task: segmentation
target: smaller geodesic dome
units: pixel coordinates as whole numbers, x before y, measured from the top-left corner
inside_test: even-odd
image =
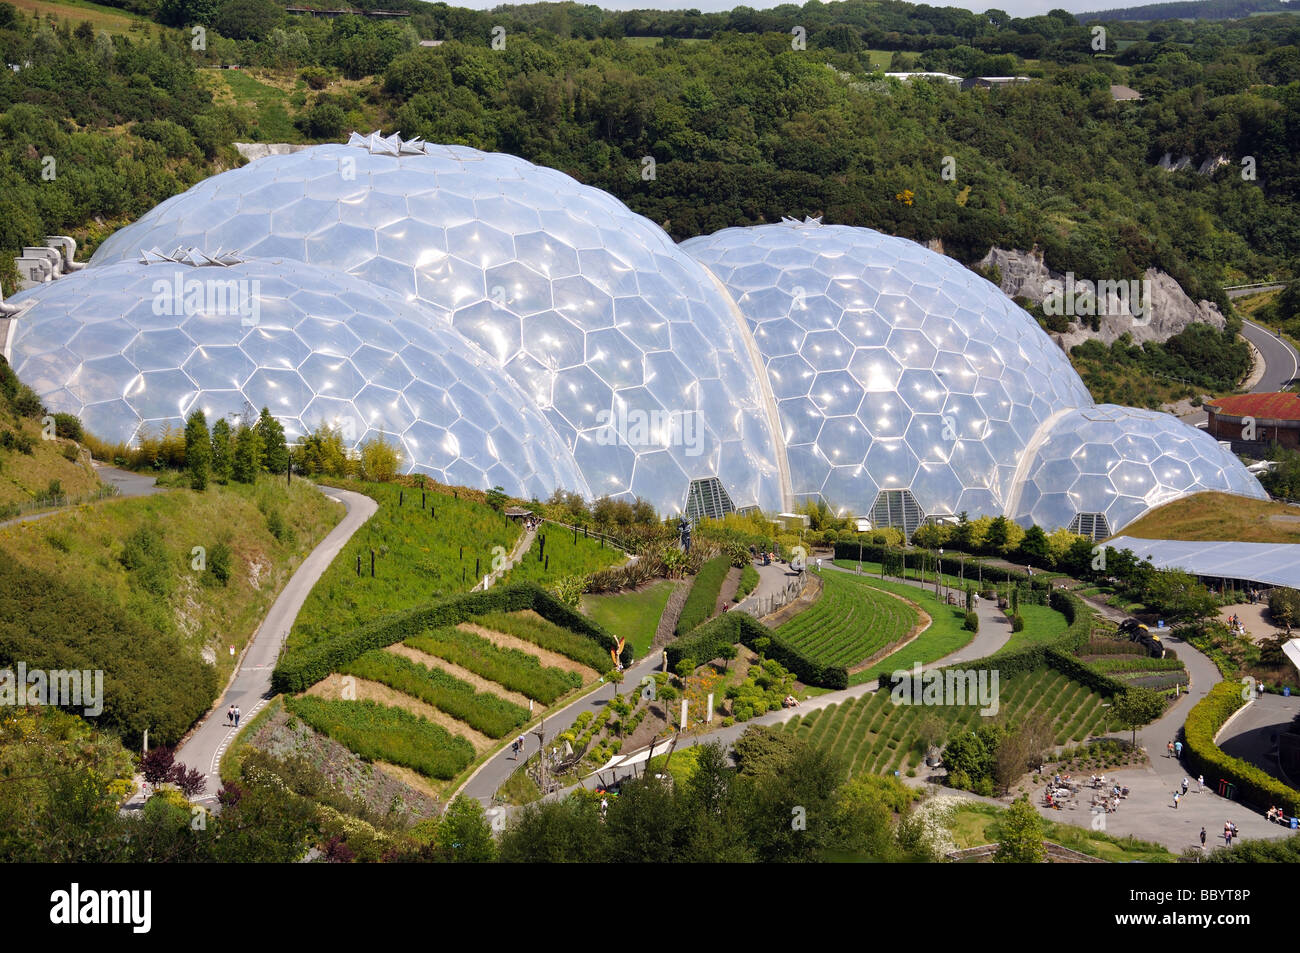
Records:
[[[1012,516],[1022,524],[1034,523],[1046,527],[1065,527],[1097,540],[1113,535],[1152,508],[1201,491],[1218,491],[1263,500],[1269,496],[1236,456],[1208,434],[1164,413],[1106,404],[1073,410],[1053,422],[1045,438],[1026,462],[1025,480],[1012,504]]]
[[[132,442],[144,427],[180,426],[196,407],[210,420],[266,406],[282,422],[290,441],[324,423],[339,429],[350,447],[382,434],[401,445],[407,470],[426,473],[444,482],[487,488],[500,485],[513,495],[546,497],[557,488],[590,493],[575,463],[543,416],[486,355],[396,295],[351,276],[291,260],[244,259],[189,250],[88,269],[14,296],[31,304],[17,321],[11,350],[14,369],[51,409],[78,415],[90,432],[110,441]]]

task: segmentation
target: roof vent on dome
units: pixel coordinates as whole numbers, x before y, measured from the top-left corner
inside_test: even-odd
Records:
[[[368,149],[373,154],[400,156],[407,155],[426,154],[426,145],[419,136],[404,141],[398,131],[385,138],[377,130],[366,137],[354,132],[350,136],[347,144]]]
[[[822,225],[822,214],[814,216],[805,216],[801,222],[797,217],[785,216],[782,217],[782,224],[794,227],[813,227]]]
[[[227,267],[245,263],[237,250],[227,251],[219,250],[211,254],[203,252],[194,247],[187,248],[178,247],[170,253],[163,252],[156,248],[141,251],[140,264],[146,264],[166,262],[189,265],[195,267]]]

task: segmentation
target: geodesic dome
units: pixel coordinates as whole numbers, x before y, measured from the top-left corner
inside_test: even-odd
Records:
[[[1027,476],[1017,500],[1012,500],[1013,515],[1019,522],[1033,522],[1046,527],[1066,527],[1097,539],[1114,534],[1152,508],[1199,491],[1218,491],[1259,499],[1269,497],[1236,456],[1207,433],[1160,412],[1106,404],[1077,409],[1054,421],[1045,440],[1027,461]]]
[[[281,421],[291,441],[325,422],[341,430],[346,445],[355,446],[382,433],[402,446],[408,470],[427,473],[441,481],[485,488],[500,485],[514,495],[544,497],[558,488],[589,492],[578,468],[545,419],[484,354],[394,294],[350,276],[290,260],[249,260],[192,252],[89,268],[15,296],[14,303],[33,302],[17,322],[11,357],[17,374],[54,410],[77,414],[92,433],[112,441],[132,442],[142,427],[181,426],[195,408],[204,410],[209,420],[265,406]]]
[[[430,325],[443,325],[478,345],[516,382],[551,423],[596,495],[643,496],[664,512],[681,511],[690,481],[716,479],[735,504],[778,508],[783,501],[770,405],[765,402],[733,304],[702,267],[679,249],[663,231],[606,193],[512,156],[390,138],[353,136],[348,144],[323,145],[261,159],[204,181],[161,204],[102,243],[87,271],[138,256],[143,248],[188,246],[237,249],[246,256],[294,259],[346,272],[393,291],[424,310]]]
[[[877,514],[877,522],[912,527],[927,515],[1001,513],[1015,479],[1018,460],[1040,426],[1057,411],[1091,404],[1088,392],[1062,352],[1032,318],[993,285],[956,262],[911,241],[860,228],[788,220],[780,224],[730,229],[684,242],[681,247],[708,267],[730,291],[752,331],[777,404],[793,490],[797,497],[816,498],[858,514]],[[901,524],[877,506],[902,516]]]

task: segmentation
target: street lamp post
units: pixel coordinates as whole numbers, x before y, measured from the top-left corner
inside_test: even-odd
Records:
[[[936,596],[939,595],[941,581],[943,577],[942,570],[942,560],[943,550],[941,546],[938,550],[937,570],[936,579]]]

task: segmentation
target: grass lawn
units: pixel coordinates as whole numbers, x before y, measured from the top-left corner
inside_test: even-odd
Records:
[[[616,636],[626,639],[633,649],[635,659],[644,658],[652,643],[659,622],[674,587],[673,581],[663,580],[636,591],[606,595],[590,595],[582,597],[582,612]]]
[[[1024,629],[1019,632],[1013,632],[1003,651],[1012,651],[1055,639],[1068,628],[1068,622],[1063,614],[1049,607],[1022,603],[1019,610],[1025,624]]]
[[[242,70],[222,70],[210,69],[203,71],[212,84],[214,95],[219,101],[230,101],[242,106],[252,107],[252,114],[260,132],[259,141],[301,143],[303,138],[293,123],[289,107],[289,94],[279,88],[261,82]]]
[[[395,485],[336,481],[338,485],[373,497],[380,507],[342,549],[309,594],[289,636],[285,652],[292,653],[325,638],[348,631],[379,616],[422,605],[471,589],[479,576],[490,571],[496,546],[508,554],[520,534],[520,527],[486,505],[437,491]],[[375,576],[370,575],[371,552],[374,552]],[[358,556],[361,560],[361,576],[356,570]]]
[[[0,558],[85,585],[159,631],[174,633],[185,651],[210,653],[222,684],[234,666],[229,645],[238,653],[257,628],[291,572],[341,518],[344,508],[322,496],[309,482],[296,480],[290,488],[277,478],[263,477],[256,486],[211,484],[203,493],[177,488],[147,497],[112,499],[98,504],[74,507],[37,521],[0,528]],[[140,529],[157,529],[165,559],[160,581],[151,592],[121,562],[126,541]],[[218,543],[225,543],[231,552],[228,585],[217,585],[207,571],[193,569],[193,547],[203,547],[209,557]],[[278,510],[291,534],[278,540],[270,533],[266,512]]]
[[[627,560],[624,554],[594,538],[587,537],[560,526],[542,523],[530,549],[509,573],[506,581],[513,583],[528,581],[544,586],[552,585],[565,577],[588,574],[607,567],[620,565]]]
[[[1177,860],[1176,856],[1159,844],[1141,841],[1131,837],[1119,838],[1086,828],[1044,820],[1045,839],[1072,850],[1113,862],[1173,863]],[[960,850],[999,841],[1001,820],[1006,810],[988,804],[973,802],[955,809],[951,829],[954,842]]]
[[[1234,540],[1244,542],[1300,543],[1300,521],[1296,521],[1297,509],[1286,504],[1255,500],[1221,493],[1199,493],[1157,508],[1125,528],[1122,535],[1140,538],[1200,541]]]
[[[155,29],[161,30],[165,29],[141,15],[117,8],[104,6],[83,0],[9,0],[11,5],[29,14],[36,13],[43,19],[51,15],[68,22],[74,27],[82,22],[90,22],[95,29],[115,34],[126,34],[134,24],[140,24],[149,28],[151,32]]]

